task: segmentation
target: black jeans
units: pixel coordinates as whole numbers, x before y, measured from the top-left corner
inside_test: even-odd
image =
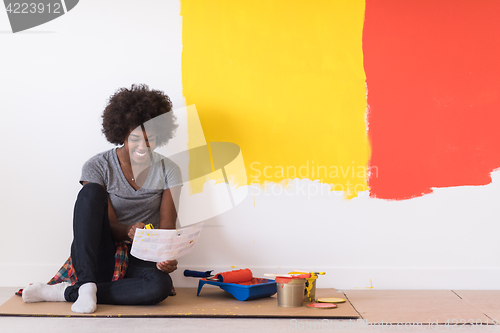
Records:
[[[97,284],[97,303],[102,304],[129,305],[151,305],[163,301],[170,294],[172,287],[172,281],[169,275],[158,270],[155,263],[141,260],[129,255],[129,265],[124,279],[111,282],[114,270],[114,257],[116,249],[109,223],[107,193],[103,187],[94,183],[88,183],[80,191],[74,208],[73,229],[74,236],[71,251],[72,261],[78,281],[74,286],[68,287],[65,291],[65,299],[70,302],[74,302],[78,297],[78,290],[81,285],[88,282],[93,282]]]

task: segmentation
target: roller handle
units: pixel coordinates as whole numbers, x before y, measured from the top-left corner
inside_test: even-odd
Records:
[[[188,269],[184,270],[184,276],[189,277],[193,277],[206,278],[211,276],[212,274],[210,273],[214,270],[206,271],[201,271],[187,270]]]

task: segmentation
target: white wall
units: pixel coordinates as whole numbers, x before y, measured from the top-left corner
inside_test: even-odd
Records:
[[[1,132],[5,142],[0,164],[2,181],[0,222],[4,236],[0,244],[0,286],[23,286],[32,281],[48,281],[67,257],[72,237],[72,209],[78,191],[81,166],[88,158],[111,147],[100,133],[100,116],[107,99],[117,88],[135,83],[146,83],[169,94],[177,108],[183,106],[181,71],[181,53],[182,49],[180,8],[178,1],[84,0],[67,14],[53,21],[25,32],[11,34],[6,13],[0,10],[0,45],[2,45],[0,87]],[[309,180],[295,181],[285,194],[279,185],[270,184],[264,193],[257,187],[251,188],[251,195],[235,209],[208,221],[194,252],[180,260],[180,269],[173,274],[176,286],[195,286],[198,280],[181,277],[184,268],[221,271],[237,268],[251,268],[257,276],[269,272],[285,272],[291,269],[319,270],[328,272],[318,280],[318,286],[344,289],[369,287],[371,278],[374,288],[383,289],[498,289],[500,285],[500,222],[500,171],[493,173],[493,183],[486,186],[436,189],[435,193],[407,201],[387,201],[368,198],[368,193],[346,202],[338,193],[324,191],[322,195],[313,195],[317,185]]]

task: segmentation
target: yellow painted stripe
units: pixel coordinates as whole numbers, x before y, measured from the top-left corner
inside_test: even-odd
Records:
[[[362,33],[365,3],[359,0],[288,1],[181,0],[181,14],[183,18],[183,43],[182,66],[183,92],[187,105],[196,104],[207,141],[232,141],[241,147],[249,181],[263,184],[267,181],[280,182],[295,178],[307,178],[331,184],[333,190],[343,190],[347,199],[356,196],[358,191],[366,190],[366,170],[370,152],[365,123],[366,93],[362,49]]]

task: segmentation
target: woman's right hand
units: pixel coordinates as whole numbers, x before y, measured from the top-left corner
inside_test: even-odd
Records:
[[[128,236],[130,239],[132,241],[135,235],[136,228],[137,229],[143,229],[145,226],[145,224],[141,222],[139,222],[131,226],[128,232]]]

